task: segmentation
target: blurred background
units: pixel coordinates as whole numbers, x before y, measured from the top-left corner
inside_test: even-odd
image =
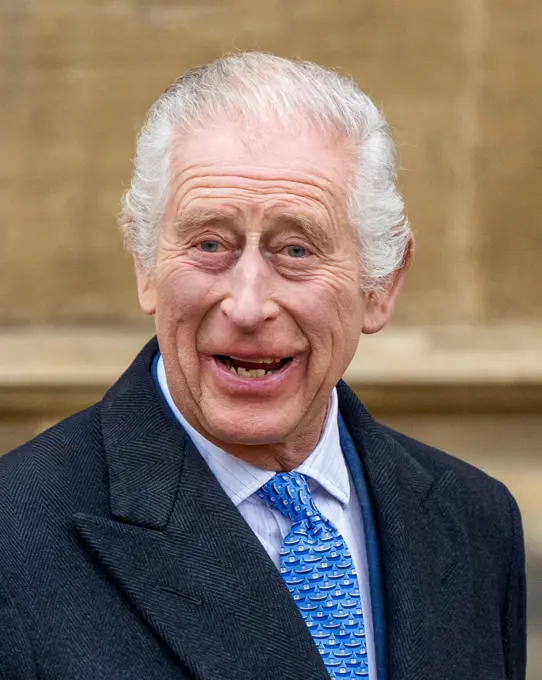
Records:
[[[411,0],[185,0],[0,0],[0,454],[63,417],[97,400],[124,369],[152,332],[152,325],[138,310],[131,266],[116,226],[119,198],[128,185],[136,132],[150,104],[183,70],[237,49],[257,49],[316,61],[352,76],[384,112],[392,127],[401,157],[400,181],[417,239],[416,259],[392,326],[377,336],[363,339],[347,378],[370,409],[382,421],[470,461],[506,483],[518,499],[523,514],[527,544],[529,580],[529,680],[542,678],[542,57],[542,3],[538,0]]]

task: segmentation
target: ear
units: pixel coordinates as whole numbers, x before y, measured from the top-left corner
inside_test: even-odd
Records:
[[[393,313],[398,296],[413,258],[414,245],[412,236],[406,248],[403,259],[399,268],[387,279],[384,289],[372,291],[367,294],[367,304],[365,312],[365,316],[362,328],[362,333],[367,334],[373,334],[381,330],[389,321]]]
[[[139,304],[142,310],[145,314],[151,315],[155,314],[156,308],[156,291],[155,282],[148,273],[142,266],[139,260],[134,258],[137,283]]]

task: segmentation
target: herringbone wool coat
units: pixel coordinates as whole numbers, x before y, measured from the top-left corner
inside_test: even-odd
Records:
[[[292,598],[266,552],[159,398],[149,369],[159,346],[153,339],[99,403],[53,427],[30,442],[0,459],[0,680],[326,680],[326,670]],[[516,503],[504,486],[468,464],[376,424],[344,383],[338,385],[340,411],[360,455],[368,483],[379,539],[387,619],[389,680],[522,680],[525,676],[525,582],[521,523]]]

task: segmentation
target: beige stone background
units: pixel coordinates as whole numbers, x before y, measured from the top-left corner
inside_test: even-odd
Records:
[[[365,339],[347,377],[365,402],[384,421],[477,464],[508,484],[520,502],[526,530],[529,572],[530,680],[542,677],[542,262],[542,3],[538,0],[410,0],[147,0],[0,0],[0,453],[10,449],[59,418],[97,399],[124,368],[151,331],[136,304],[131,267],[114,224],[119,198],[128,183],[135,133],[150,102],[184,69],[236,49],[257,49],[314,60],[352,75],[385,112],[393,128],[402,159],[401,182],[417,238],[417,257],[393,325],[381,335]]]

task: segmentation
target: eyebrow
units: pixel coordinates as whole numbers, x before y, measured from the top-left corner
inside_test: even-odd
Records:
[[[229,212],[217,210],[211,210],[200,208],[186,213],[181,212],[174,220],[173,225],[176,231],[183,232],[192,231],[212,223],[219,222],[231,224],[235,217]]]
[[[273,222],[289,226],[304,233],[312,239],[319,242],[324,246],[329,246],[333,244],[333,240],[327,229],[319,222],[305,215],[293,213],[282,213],[273,218]]]

